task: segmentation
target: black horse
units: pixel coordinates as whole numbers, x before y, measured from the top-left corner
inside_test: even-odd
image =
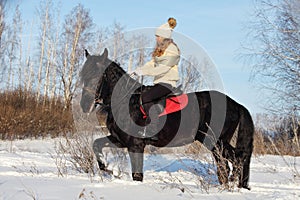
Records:
[[[101,102],[101,112],[106,112],[107,116],[106,125],[110,133],[109,136],[94,140],[93,149],[99,165],[100,170],[107,170],[102,157],[102,152],[103,148],[108,147],[127,148],[130,156],[133,180],[138,181],[143,181],[143,159],[144,149],[146,145],[152,145],[158,147],[174,147],[189,144],[195,141],[199,141],[212,151],[214,157],[217,165],[217,173],[220,184],[226,184],[230,181],[234,181],[236,177],[239,183],[238,187],[248,189],[250,159],[253,151],[253,145],[254,125],[250,114],[246,108],[236,102],[226,95],[216,91],[207,91],[191,93],[187,94],[189,98],[189,103],[185,108],[179,111],[163,116],[159,118],[161,129],[156,136],[159,140],[153,140],[149,138],[140,137],[140,131],[150,122],[144,118],[139,106],[140,91],[148,88],[131,78],[117,63],[113,62],[107,58],[108,54],[106,48],[103,54],[97,56],[91,55],[86,51],[86,60],[80,74],[83,85],[82,95],[80,103],[83,111],[87,113],[92,110],[94,103],[95,95]],[[237,133],[236,144],[234,148],[230,143],[237,128]],[[233,167],[232,172],[229,167],[228,162],[232,163]]]

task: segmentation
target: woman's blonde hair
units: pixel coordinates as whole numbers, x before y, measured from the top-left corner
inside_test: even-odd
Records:
[[[177,48],[179,52],[179,50],[177,46],[173,41],[173,39],[168,38],[164,38],[162,42],[160,43],[158,43],[157,41],[156,46],[152,54],[153,59],[155,56],[159,57],[164,54],[165,51],[172,42]]]

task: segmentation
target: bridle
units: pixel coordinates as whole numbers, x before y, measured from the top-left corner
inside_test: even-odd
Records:
[[[102,92],[103,86],[103,78],[105,77],[102,77],[100,81],[99,79],[99,84],[101,80],[101,84],[99,88],[98,86],[95,93],[95,89],[91,89],[91,88],[86,86],[82,88],[83,90],[84,91],[85,91],[90,94],[94,95],[94,103],[91,104],[90,108],[88,113],[90,113],[96,108],[99,106],[102,107],[106,107],[109,105],[105,105],[102,101],[102,100],[99,99]]]
[[[98,81],[99,84],[100,82],[100,88],[98,84],[95,94],[94,101],[94,105],[97,106],[97,105],[102,106],[109,106],[103,103],[103,99],[101,100],[100,101],[100,97],[102,93],[103,86],[103,82],[106,78],[106,74],[104,73],[101,79],[101,80]]]
[[[107,75],[104,71],[102,78],[98,81],[98,85],[96,89],[96,91],[88,87],[85,87],[82,89],[90,93],[95,95],[94,99],[94,103],[92,104],[90,108],[89,113],[91,113],[95,108],[99,107],[103,108],[101,109],[107,108],[112,106],[110,104],[106,104],[103,102],[103,98],[101,98],[102,91],[103,89],[104,81],[107,81]],[[134,86],[133,84],[129,89],[126,90],[128,91],[119,101],[121,102],[129,95],[131,90]],[[129,83],[129,78],[125,86],[125,88],[127,88]],[[131,75],[130,77],[132,78]],[[118,103],[117,105],[119,105]]]

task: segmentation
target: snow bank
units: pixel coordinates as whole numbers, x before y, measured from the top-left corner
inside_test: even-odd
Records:
[[[298,174],[300,170],[300,158],[275,156],[267,156],[253,157],[251,164],[251,174],[250,181],[251,191],[234,189],[234,191],[228,191],[224,190],[218,185],[217,178],[215,174],[215,167],[209,159],[195,160],[193,157],[168,155],[161,154],[155,155],[147,155],[145,159],[145,175],[144,182],[132,182],[130,175],[129,164],[122,166],[122,175],[119,179],[109,175],[92,177],[73,171],[64,177],[58,176],[57,167],[55,163],[55,152],[54,148],[58,140],[50,139],[44,140],[27,140],[8,142],[0,141],[0,200],[12,200],[41,199],[45,200],[78,199],[107,199],[111,200],[116,199],[159,199],[163,200],[190,199],[273,199],[300,199],[300,182]],[[110,163],[111,166],[117,166],[119,163]]]

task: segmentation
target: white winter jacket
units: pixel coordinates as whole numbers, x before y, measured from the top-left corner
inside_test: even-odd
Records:
[[[180,54],[178,49],[172,42],[167,48],[164,53],[164,54],[159,57],[155,56],[152,60],[148,62],[143,66],[138,69],[138,73],[139,75],[152,76],[154,77],[154,84],[161,83],[167,83],[173,86],[174,87],[176,87],[176,84],[179,79],[178,65],[180,58]]]

